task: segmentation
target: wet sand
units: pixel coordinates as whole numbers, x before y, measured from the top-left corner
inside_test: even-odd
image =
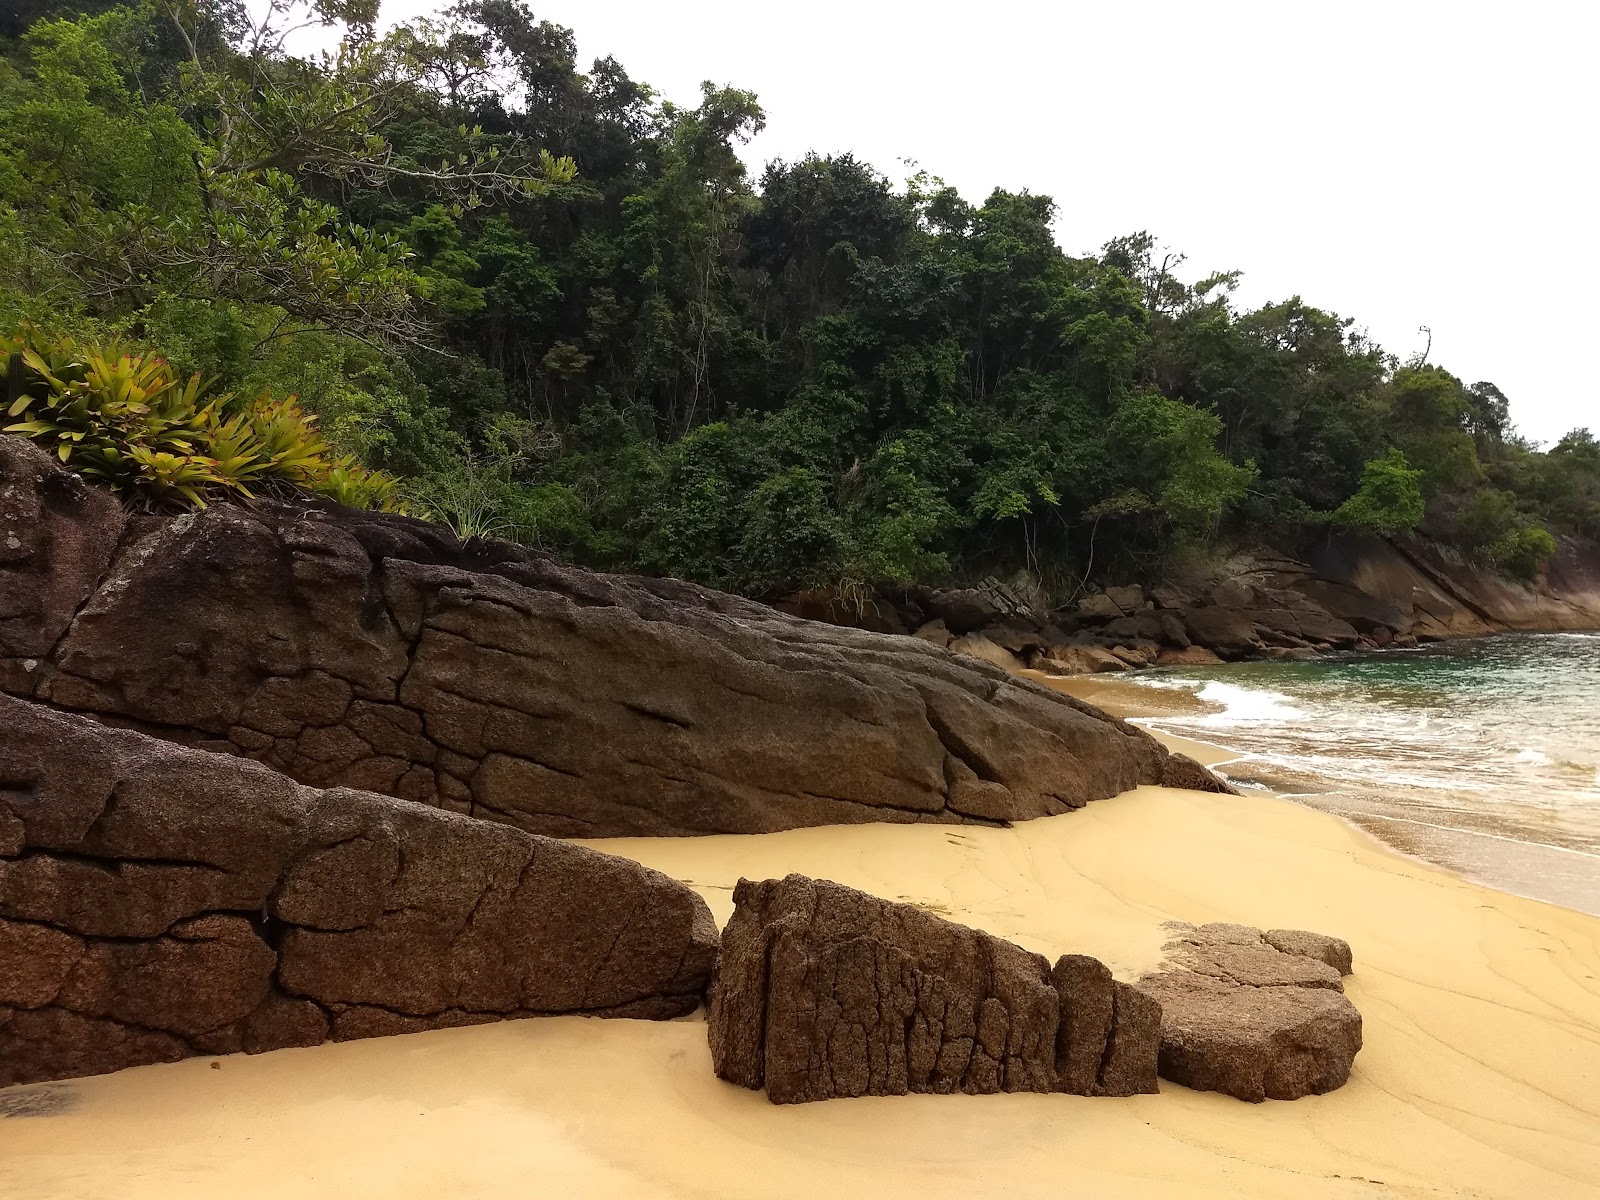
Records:
[[[1471,803],[1448,792],[1399,784],[1364,793],[1294,763],[1293,730],[1284,729],[1287,758],[1273,761],[1150,729],[1163,742],[1212,766],[1221,766],[1232,781],[1248,788],[1264,789],[1352,822],[1397,851],[1427,861],[1497,889],[1600,915],[1600,822],[1590,809],[1555,808],[1534,788],[1506,791],[1489,804]],[[1182,718],[1219,709],[1186,690],[1150,686],[1135,676],[1049,676],[1029,671],[1027,677],[1125,718]],[[1373,754],[1383,763],[1382,749],[1350,745],[1350,755]]]
[[[690,839],[599,842],[691,882],[725,919],[736,879],[804,871],[912,902],[1052,954],[1074,949],[1102,956],[1126,979],[1156,962],[1166,918],[1307,927],[1346,936],[1357,955],[1348,993],[1364,1013],[1366,1042],[1349,1085],[1327,1096],[1256,1106],[1163,1083],[1161,1095],[1118,1100],[1049,1096],[872,1098],[784,1108],[713,1078],[700,1017],[666,1023],[550,1018],[210,1061],[204,1059],[1,1093],[0,1101],[55,1114],[0,1118],[0,1196],[340,1200],[498,1200],[502,1197],[991,1197],[1600,1197],[1600,919],[1494,892],[1391,852],[1340,819],[1267,796],[1228,797],[1144,787],[1071,814],[1005,829],[880,825]]]

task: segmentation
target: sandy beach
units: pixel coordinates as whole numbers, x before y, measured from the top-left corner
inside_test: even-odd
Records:
[[[595,843],[691,883],[724,921],[736,879],[807,872],[922,906],[1045,953],[1090,952],[1128,979],[1158,962],[1164,920],[1229,921],[1330,931],[1351,941],[1357,961],[1347,992],[1365,1015],[1365,1045],[1348,1085],[1326,1096],[1256,1106],[1163,1083],[1161,1095],[1115,1100],[1041,1095],[873,1098],[785,1108],[713,1078],[701,1016],[661,1024],[562,1017],[160,1066],[5,1093],[10,1105],[36,1111],[0,1121],[0,1194],[42,1200],[70,1197],[384,1198],[613,1197],[1015,1196],[1600,1197],[1600,919],[1488,890],[1394,853],[1340,819],[1280,800],[1142,788],[1071,814],[1003,829],[881,825],[686,839],[632,839]]]

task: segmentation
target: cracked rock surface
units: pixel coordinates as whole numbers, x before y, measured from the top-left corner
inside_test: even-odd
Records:
[[[1226,788],[1201,766],[1172,757],[1149,735],[1075,700],[918,639],[822,625],[678,581],[603,575],[558,565],[510,543],[466,541],[420,520],[305,503],[212,508],[173,520],[131,519],[22,439],[0,438],[0,595],[0,688],[63,709],[90,712],[174,741],[247,756],[309,786],[363,788],[559,837],[773,831],[801,826],[874,821],[1000,822],[1057,814],[1144,783]]]
[[[0,695],[0,1086],[98,1073],[194,1055],[252,1051],[557,1012],[668,1019],[697,1008],[716,957],[717,932],[706,904],[687,887],[651,869],[578,846],[392,798],[345,789],[316,790],[245,759],[210,754]]]
[[[1296,929],[1263,931],[1247,926],[1217,923],[1198,926],[1174,923],[1165,968],[1140,980],[1138,988],[1158,1000],[1161,1010],[1160,1076],[1195,1089],[1219,1091],[1252,1102],[1325,1093],[1345,1084],[1362,1041],[1362,1015],[1343,993],[1342,976],[1352,970],[1351,948],[1340,939]]]
[[[835,883],[791,875],[781,880],[739,881],[709,1001],[708,1031],[715,1071],[722,1079],[766,1092],[773,1103],[917,1092],[969,1094],[1024,1091],[1120,1096],[1155,1091],[1160,1012],[1154,1000],[1113,979],[1104,964],[1085,956],[1066,956],[1052,969],[1047,960],[1000,938]]]

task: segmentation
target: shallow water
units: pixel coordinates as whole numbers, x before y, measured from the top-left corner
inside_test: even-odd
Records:
[[[1267,662],[1153,672],[1141,681],[1190,693],[1201,702],[1190,712],[1143,721],[1160,730],[1224,744],[1245,754],[1222,770],[1241,788],[1264,787],[1348,817],[1399,848],[1501,888],[1600,914],[1600,633],[1505,635],[1306,663]]]

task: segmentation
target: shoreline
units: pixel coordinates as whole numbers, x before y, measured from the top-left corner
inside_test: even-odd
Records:
[[[539,1180],[547,1194],[592,1197],[807,1198],[839,1189],[886,1197],[1089,1194],[1098,1197],[1600,1196],[1600,919],[1491,890],[1395,852],[1342,819],[1269,795],[1232,796],[1143,787],[1072,813],[1002,828],[932,825],[817,827],[772,834],[593,841],[597,848],[644,862],[692,885],[724,922],[736,879],[803,872],[918,905],[1045,953],[1091,952],[1128,980],[1158,963],[1168,919],[1309,928],[1347,938],[1356,954],[1347,992],[1364,1014],[1365,1044],[1348,1085],[1325,1096],[1255,1106],[1162,1082],[1161,1094],[1120,1100],[1030,1095],[873,1098],[781,1107],[712,1076],[702,1014],[665,1023],[554,1017],[153,1067],[0,1093],[9,1105],[31,1099],[56,1113],[0,1120],[0,1192],[44,1200],[81,1197],[348,1200],[511,1200]]]
[[[1515,821],[1489,813],[1456,813],[1458,824],[1425,819],[1441,815],[1439,810],[1408,802],[1403,786],[1386,798],[1350,792],[1307,772],[1303,779],[1322,788],[1308,791],[1282,791],[1272,774],[1281,774],[1281,763],[1265,781],[1225,770],[1228,765],[1263,760],[1248,751],[1168,732],[1150,723],[1217,709],[1186,691],[1159,687],[1126,674],[1055,676],[1029,670],[1024,676],[1069,696],[1092,703],[1150,733],[1170,749],[1191,755],[1208,767],[1220,767],[1252,795],[1272,797],[1335,816],[1405,858],[1426,863],[1496,891],[1600,917],[1600,863],[1592,852],[1548,841],[1529,840]]]

